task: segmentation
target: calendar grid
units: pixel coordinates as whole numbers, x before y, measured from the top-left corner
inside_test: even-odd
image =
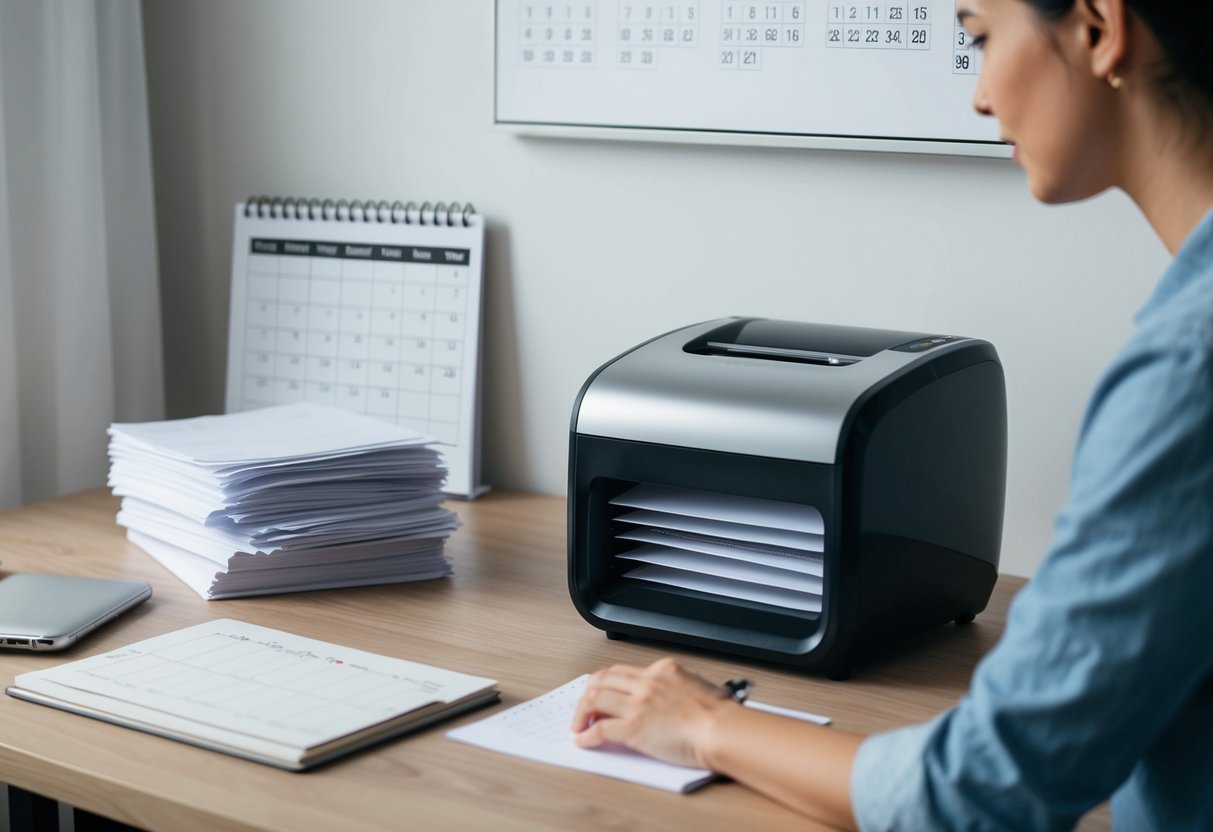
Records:
[[[718,65],[722,69],[757,70],[762,68],[764,52],[769,49],[800,48],[804,46],[805,0],[766,0],[762,2],[737,2],[733,0],[723,0],[722,7]]]
[[[353,410],[423,427],[440,442],[456,443],[459,420],[459,383],[466,313],[467,249],[408,250],[387,246],[337,246],[320,255],[321,242],[293,241],[289,251],[284,240],[251,239],[248,257],[250,284],[244,400],[247,405],[258,406],[303,401],[339,405]],[[399,261],[371,259],[382,251],[394,252]],[[406,340],[404,325],[406,315],[410,321]]]
[[[881,0],[862,2],[851,0],[829,0],[827,7],[826,47],[834,48],[926,51],[931,48],[931,0]]]
[[[693,49],[699,45],[699,0],[682,0],[678,2],[643,2],[639,0],[617,0],[618,38],[617,64],[621,69],[658,69],[660,55],[664,49]]]
[[[597,58],[597,1],[582,2],[525,2],[519,8],[519,56],[521,65],[536,67],[556,67],[568,69],[593,69]]]

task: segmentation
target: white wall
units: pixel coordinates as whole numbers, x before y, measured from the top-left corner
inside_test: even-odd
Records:
[[[493,24],[491,0],[330,1],[313,0],[144,0],[164,300],[169,407],[175,417],[222,409],[232,205],[249,194],[474,202],[490,222],[486,275],[485,478],[495,486],[563,493],[569,409],[580,385],[596,366],[644,338],[702,319],[739,314],[964,334],[994,342],[1005,363],[1010,407],[1010,458],[1003,572],[1032,573],[1050,539],[1053,514],[1065,497],[1069,461],[1083,405],[1098,373],[1131,330],[1131,318],[1166,263],[1165,252],[1128,201],[1118,193],[1064,209],[1040,207],[1027,195],[1021,171],[1005,160],[518,138],[492,129]]]

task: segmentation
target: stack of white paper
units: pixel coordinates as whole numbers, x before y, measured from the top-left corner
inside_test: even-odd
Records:
[[[311,404],[294,404],[218,416],[139,424],[115,424],[110,427],[110,487],[123,499],[117,522],[128,529],[128,537],[206,599],[440,578],[452,571],[443,553],[445,538],[459,525],[456,515],[440,506],[445,496],[439,491],[446,473],[430,438],[410,429],[338,409]]]

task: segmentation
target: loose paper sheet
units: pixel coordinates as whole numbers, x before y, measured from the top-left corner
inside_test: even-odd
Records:
[[[715,520],[643,509],[623,513],[615,518],[618,522],[675,530],[730,540],[756,543],[799,550],[820,552],[824,550],[824,535],[754,525]]]
[[[822,610],[822,596],[725,578],[651,564],[647,564],[626,573],[629,578],[685,588],[733,599],[737,598],[819,614]]]
[[[576,747],[570,727],[576,706],[589,678],[587,673],[548,693],[482,720],[447,732],[449,738],[496,751],[567,768],[594,773],[675,792],[688,792],[712,780],[716,775],[709,770],[672,765],[619,746],[592,750]],[[750,707],[825,725],[830,719],[818,715],[747,702]]]
[[[812,506],[734,495],[730,495],[642,483],[609,501],[616,505],[721,521],[820,535],[824,534],[824,522],[820,511]]]
[[[617,539],[634,541],[740,560],[820,577],[824,576],[824,561],[822,555],[795,550],[726,540],[688,533],[683,533],[664,529],[638,528],[616,534]]]
[[[321,458],[328,454],[346,454],[360,450],[407,445],[423,445],[433,441],[430,437],[408,428],[340,410],[303,403],[216,417],[209,416],[162,422],[112,425],[111,432],[115,439],[127,440],[137,446],[154,445],[161,454],[213,467],[243,463],[272,463],[279,460],[303,457]],[[291,430],[283,430],[283,419],[291,422]]]

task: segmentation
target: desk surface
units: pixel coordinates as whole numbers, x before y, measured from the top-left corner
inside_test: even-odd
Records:
[[[858,668],[853,679],[841,682],[653,644],[609,640],[579,617],[568,598],[565,576],[565,502],[558,498],[502,493],[454,506],[465,523],[448,544],[456,577],[433,582],[211,602],[202,601],[145,553],[129,543],[114,522],[117,499],[97,491],[0,513],[0,560],[5,570],[144,579],[154,587],[153,599],[64,653],[0,653],[0,685],[19,673],[74,659],[206,620],[227,617],[500,680],[503,706],[516,704],[615,661],[642,664],[671,652],[708,677],[723,679],[742,674],[756,680],[759,701],[831,715],[839,728],[869,732],[927,718],[953,704],[964,690],[973,667],[1001,633],[1009,600],[1024,580],[1002,576],[987,610],[971,626],[940,628],[898,655]],[[446,729],[493,712],[485,709],[308,772],[293,774],[0,695],[0,780],[145,829],[194,830],[467,829],[806,829],[804,819],[735,783],[720,781],[686,797],[504,756],[444,739]],[[1083,829],[1108,829],[1105,808],[1084,821]]]

